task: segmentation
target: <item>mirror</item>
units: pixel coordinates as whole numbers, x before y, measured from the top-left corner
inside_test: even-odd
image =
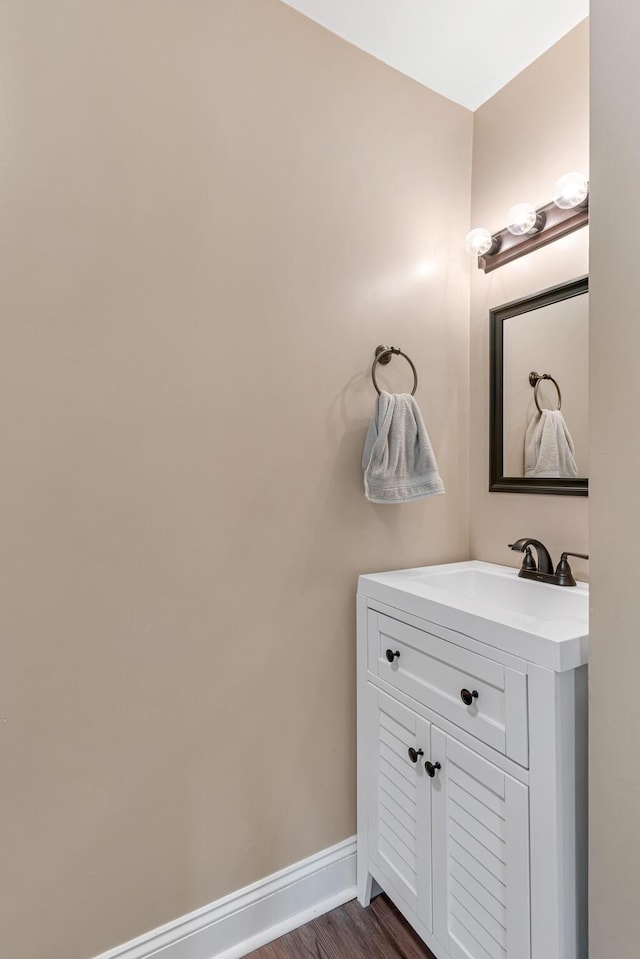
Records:
[[[584,277],[490,310],[491,361],[490,491],[588,495],[588,277]]]

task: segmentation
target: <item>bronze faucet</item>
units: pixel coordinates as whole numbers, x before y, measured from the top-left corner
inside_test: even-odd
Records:
[[[570,552],[563,552],[554,574],[553,567],[553,562],[548,550],[540,541],[532,538],[522,538],[509,545],[510,549],[521,552],[525,554],[519,574],[520,577],[560,586],[576,587],[576,581],[574,577],[568,560],[569,556],[585,559],[590,557],[586,554],[581,554]],[[531,551],[532,546],[536,551],[537,562]]]

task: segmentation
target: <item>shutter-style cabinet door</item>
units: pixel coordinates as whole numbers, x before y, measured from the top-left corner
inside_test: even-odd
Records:
[[[432,727],[432,762],[440,761],[441,766],[432,782],[433,900],[434,933],[453,959],[530,959],[529,856],[528,788],[437,728]]]
[[[430,723],[369,684],[368,689],[370,742],[367,750],[368,776],[369,853],[371,862],[376,864],[386,891],[402,900],[420,922],[431,932],[432,925],[431,876],[431,782],[425,770],[425,762],[430,759]]]

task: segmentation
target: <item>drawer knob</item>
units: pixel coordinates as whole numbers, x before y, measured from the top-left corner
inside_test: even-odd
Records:
[[[441,765],[438,761],[434,764],[428,761],[425,764],[425,769],[427,773],[430,778],[434,778],[437,770],[441,770]]]
[[[412,763],[417,763],[419,758],[424,755],[424,751],[421,749],[416,750],[415,748],[409,747],[408,751],[408,755]]]
[[[479,695],[476,690],[470,691],[466,688],[462,688],[460,695],[462,700],[464,704],[468,706],[472,705],[474,699],[477,699]]]
[[[395,652],[390,649],[386,649],[386,657],[389,663],[393,663],[395,659],[400,657],[400,652],[395,650]]]

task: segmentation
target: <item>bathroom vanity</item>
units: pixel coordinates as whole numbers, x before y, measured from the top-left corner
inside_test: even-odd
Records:
[[[563,588],[519,579],[515,569],[475,562],[360,576],[358,590],[358,899],[368,906],[375,882],[388,894],[438,959],[587,959],[587,715],[588,587]]]

